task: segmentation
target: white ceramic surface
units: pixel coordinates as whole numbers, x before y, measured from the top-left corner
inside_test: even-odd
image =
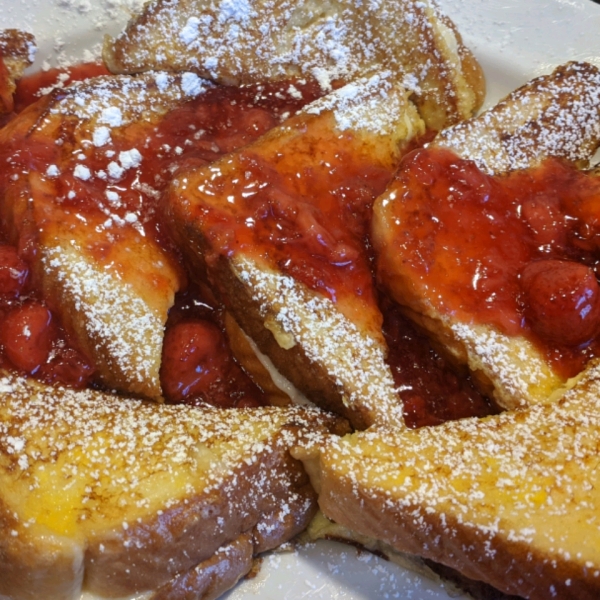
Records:
[[[466,42],[482,63],[488,80],[488,93],[486,105],[490,105],[509,91],[534,76],[548,72],[556,65],[569,60],[586,59],[600,66],[600,6],[589,0],[438,0],[445,11],[454,19]],[[267,556],[257,578],[242,583],[224,597],[228,600],[381,600],[395,598],[405,600],[446,600],[450,597],[441,586],[369,554],[332,542],[322,542],[293,552]],[[0,0],[0,28],[19,27],[35,33],[39,47],[35,68],[86,60],[98,55],[103,33],[117,33],[142,0]]]

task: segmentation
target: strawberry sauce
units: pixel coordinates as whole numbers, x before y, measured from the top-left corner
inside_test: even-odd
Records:
[[[600,179],[586,175],[565,162],[549,158],[538,168],[495,177],[484,174],[472,163],[443,150],[421,149],[406,157],[395,179],[393,211],[395,248],[402,257],[402,273],[425,298],[445,314],[453,314],[464,322],[492,324],[509,336],[522,334],[533,340],[565,376],[577,375],[589,359],[600,354],[600,291],[597,278],[600,273]]]
[[[178,253],[163,225],[159,196],[172,175],[183,166],[200,166],[210,163],[226,153],[252,141],[321,93],[316,84],[296,84],[294,97],[283,92],[291,86],[287,83],[240,88],[216,87],[173,110],[158,121],[141,121],[128,127],[126,136],[113,139],[101,148],[88,145],[66,162],[61,151],[77,139],[67,118],[62,126],[60,144],[55,144],[54,139],[29,133],[27,117],[12,121],[10,142],[0,149],[0,160],[9,165],[0,174],[0,185],[8,208],[11,194],[28,193],[20,173],[47,173],[52,164],[60,166],[61,176],[50,180],[53,186],[51,196],[37,196],[38,214],[43,210],[44,219],[77,225],[76,219],[99,223],[107,221],[97,207],[104,201],[114,202],[113,221],[135,214],[145,235],[150,235],[179,262]],[[47,382],[79,387],[95,384],[93,363],[78,350],[74,338],[63,330],[50,305],[39,294],[36,274],[28,272],[30,260],[38,250],[36,224],[26,214],[8,209],[1,211],[6,242],[0,248],[0,317],[3,323],[0,338],[0,366],[12,368]],[[165,337],[161,381],[167,402],[208,402],[221,406],[256,406],[264,402],[261,390],[254,385],[232,356],[222,322],[222,314],[211,296],[196,286],[183,287],[170,314]],[[43,114],[47,97],[34,100],[48,86],[104,74],[105,68],[97,65],[85,65],[70,70],[42,73],[22,81],[17,94],[17,106],[22,109],[29,105],[30,115]],[[107,164],[106,151],[119,157],[121,152],[131,152],[132,147],[139,148],[141,168],[130,168],[115,185],[107,185],[106,180],[77,176],[77,162],[94,174]],[[109,255],[110,249],[99,237],[92,249],[100,262]],[[125,235],[122,229],[112,227],[112,236]],[[181,264],[183,281],[189,280]],[[58,88],[53,92],[58,98],[63,92]]]
[[[103,75],[107,75],[110,73],[102,63],[84,63],[69,67],[61,68],[53,68],[27,75],[18,81],[14,97],[14,109],[16,113],[20,112],[43,96],[47,94],[49,90],[59,87],[63,87],[76,81],[80,81]]]
[[[415,235],[414,248],[404,242],[403,252],[412,252],[410,266],[422,276],[437,259],[427,244],[440,234],[434,219],[448,218],[446,247],[453,248],[442,260],[468,265],[462,270],[453,268],[453,284],[443,300],[448,310],[474,312],[476,318],[492,315],[507,331],[524,330],[538,339],[548,338],[548,322],[555,322],[556,308],[539,308],[542,291],[550,287],[558,300],[558,312],[575,314],[583,302],[586,317],[583,326],[574,316],[559,334],[560,360],[569,365],[570,357],[596,353],[596,342],[587,338],[595,331],[600,305],[595,285],[595,248],[594,185],[559,162],[550,162],[538,171],[511,177],[501,182],[483,176],[470,164],[448,155],[432,156],[430,151],[415,150],[406,158],[397,180],[410,191],[411,211],[407,221]],[[335,301],[341,296],[363,296],[362,301],[378,304],[383,318],[383,333],[390,349],[389,362],[404,401],[406,421],[412,427],[435,424],[451,419],[497,412],[498,408],[478,393],[465,373],[456,373],[386,298],[380,296],[372,283],[369,235],[372,202],[393,176],[390,165],[371,164],[347,150],[354,141],[339,139],[337,148],[315,141],[314,152],[321,152],[329,166],[325,171],[301,170],[291,183],[267,165],[264,158],[250,152],[240,155],[246,177],[240,186],[226,181],[241,204],[249,204],[244,193],[267,181],[270,190],[251,208],[252,227],[229,216],[214,231],[224,250],[247,246],[268,254],[277,266]],[[143,168],[129,170],[113,189],[98,180],[73,177],[73,165],[64,168],[53,184],[63,210],[94,219],[99,197],[111,191],[119,203],[121,216],[136,210],[145,233],[160,243],[180,266],[184,285],[170,312],[165,335],[161,381],[167,402],[212,403],[221,406],[255,406],[265,402],[264,395],[234,360],[225,331],[222,310],[197,272],[189,272],[165,227],[160,197],[172,177],[211,164],[227,153],[249,144],[321,93],[315,84],[293,85],[302,92],[294,98],[285,93],[288,83],[241,88],[215,87],[152,123],[142,122],[130,127],[126,139],[112,139],[110,148],[115,154],[139,147]],[[20,220],[3,223],[5,236],[0,247],[0,365],[50,382],[77,387],[97,386],[93,365],[61,325],[47,300],[39,296],[36,273],[30,273],[30,260],[36,251],[36,231]],[[11,166],[0,173],[1,190],[10,190],[16,173],[34,171],[42,174],[61,157],[53,140],[34,138],[13,122],[13,139],[0,152],[0,159]],[[16,98],[17,109],[40,110],[47,99],[34,100],[48,85],[103,74],[98,65],[42,75],[21,82]],[[502,230],[520,243],[492,245],[481,224],[490,219],[490,193],[503,188],[504,204],[493,213]],[[102,167],[107,149],[88,148],[84,163],[93,173]],[[452,186],[451,208],[461,202],[461,212],[438,213]],[[556,280],[568,280],[577,297],[569,297]],[[281,165],[295,173],[293,156],[281,157]],[[110,250],[99,243],[95,249],[100,260]],[[432,269],[433,289],[441,283]],[[565,200],[564,192],[574,186],[575,191]],[[553,357],[554,345],[543,341]],[[503,278],[507,270],[517,276]]]

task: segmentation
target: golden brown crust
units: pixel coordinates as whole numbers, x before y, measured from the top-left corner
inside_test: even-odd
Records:
[[[503,592],[532,600],[546,600],[550,597],[578,600],[595,600],[600,592],[600,587],[592,574],[583,575],[581,566],[553,560],[543,553],[537,552],[527,542],[512,542],[502,539],[489,543],[489,536],[463,528],[459,518],[445,514],[429,514],[422,510],[422,506],[407,504],[399,511],[390,509],[388,495],[364,494],[356,491],[351,484],[341,485],[336,479],[334,493],[329,489],[326,477],[323,495],[320,503],[322,508],[330,518],[345,524],[359,532],[385,541],[400,551],[415,554],[452,567],[467,577],[477,581],[484,581]],[[407,514],[413,522],[407,524]],[[493,559],[485,555],[493,554]]]
[[[165,322],[182,279],[179,264],[144,228],[151,212],[145,204],[134,211],[112,200],[98,186],[93,209],[84,205],[80,212],[65,204],[58,175],[65,173],[80,181],[106,181],[106,191],[119,181],[119,175],[110,176],[111,168],[125,170],[119,164],[119,157],[104,156],[105,164],[94,162],[94,155],[112,137],[131,140],[133,155],[144,161],[135,146],[140,136],[140,128],[159,121],[166,113],[190,98],[181,77],[151,74],[138,77],[106,77],[81,82],[52,94],[14,119],[2,132],[1,143],[55,148],[56,152],[47,156],[48,164],[32,169],[14,166],[15,177],[8,177],[0,212],[5,228],[12,236],[11,242],[22,247],[26,241],[31,247],[31,266],[46,301],[56,312],[69,332],[97,369],[97,376],[104,386],[141,397],[160,399],[162,395],[159,376]],[[201,84],[194,93],[202,93]]]
[[[193,569],[161,587],[156,593],[151,596],[150,600],[214,600],[233,587],[237,581],[251,570],[254,558],[252,540],[252,535],[245,533],[232,543],[219,549],[211,558],[203,562]]]
[[[217,214],[239,221],[244,199],[244,193],[228,188],[228,182],[243,182],[244,159],[256,156],[290,184],[291,211],[307,210],[301,191],[295,190],[296,173],[303,169],[312,171],[325,180],[335,164],[340,164],[339,139],[343,135],[345,156],[354,163],[391,171],[398,162],[401,150],[413,136],[423,133],[424,127],[405,90],[381,74],[349,85],[306,106],[300,114],[288,120],[252,144],[202,169],[193,169],[180,173],[170,187],[168,199],[169,214],[176,237],[193,264],[203,263],[222,302],[263,354],[269,357],[277,369],[312,401],[349,419],[356,428],[363,429],[378,421],[403,426],[402,408],[386,358],[387,349],[381,329],[382,317],[376,302],[365,250],[353,239],[357,270],[369,272],[361,294],[339,294],[335,302],[283,272],[269,252],[247,250],[231,251],[220,246],[220,234],[215,235],[212,218]],[[332,177],[331,189],[320,190],[324,199],[337,195],[337,180]],[[266,178],[264,186],[275,186]],[[318,212],[316,200],[311,200]]]
[[[484,171],[496,174],[514,170],[534,167],[550,156],[563,158],[586,165],[600,143],[600,70],[592,64],[580,62],[571,62],[556,68],[551,74],[536,78],[511,93],[503,100],[480,116],[446,129],[437,136],[432,145],[450,149],[462,157],[474,161]]]
[[[33,63],[36,48],[34,36],[29,33],[15,29],[0,30],[0,60],[5,68],[0,68],[0,114],[9,115],[14,109],[13,95],[16,89],[16,81],[22,77],[25,69]]]
[[[457,52],[460,62],[462,74],[466,82],[466,89],[472,93],[473,108],[470,116],[473,116],[484,103],[486,94],[486,85],[485,74],[482,67],[473,53],[464,43],[461,35],[458,29],[452,20],[444,14],[440,14],[439,19],[445,26],[452,30],[457,42]]]
[[[127,528],[89,534],[85,560],[85,585],[89,590],[102,596],[125,596],[132,593],[155,589],[168,578],[187,572],[198,564],[209,560],[218,549],[238,537],[240,532],[251,532],[253,536],[253,554],[270,549],[288,540],[305,528],[316,510],[314,493],[304,473],[290,457],[286,448],[276,446],[256,455],[251,465],[241,462],[228,476],[229,480],[212,492],[191,496],[156,515],[144,519],[142,523],[133,523]],[[287,505],[290,511],[283,521],[279,517],[282,505]],[[270,485],[263,484],[268,479]]]
[[[321,362],[312,360],[307,356],[302,344],[295,344],[290,348],[284,348],[273,333],[265,327],[265,317],[261,303],[252,297],[252,288],[244,283],[236,274],[236,269],[226,258],[222,257],[212,272],[216,284],[229,309],[243,329],[256,344],[261,352],[269,357],[278,371],[317,405],[350,420],[355,428],[364,429],[370,425],[370,417],[359,408],[350,408],[344,405],[340,395],[340,390]],[[307,301],[311,294],[307,290]]]
[[[600,503],[595,464],[600,445],[600,365],[595,361],[566,396],[553,405],[535,407],[483,419],[469,419],[404,433],[375,429],[332,442],[322,451],[319,504],[326,516],[361,533],[387,542],[398,550],[413,553],[447,565],[473,579],[484,581],[505,592],[536,600],[554,598],[593,599],[600,593],[600,537],[594,524]]]
[[[0,487],[2,491],[0,521],[0,594],[18,600],[43,596],[49,600],[80,597],[82,588],[94,594],[116,597],[148,592],[166,585],[176,590],[183,585],[178,577],[216,589],[233,579],[233,572],[207,582],[199,564],[210,560],[219,549],[234,544],[243,536],[249,536],[252,554],[268,550],[293,537],[306,526],[316,510],[315,495],[299,462],[291,458],[288,450],[298,444],[312,444],[321,439],[327,429],[348,431],[338,420],[313,410],[294,408],[228,410],[174,407],[117,398],[91,391],[76,392],[47,386],[3,373],[0,377]],[[247,560],[236,559],[237,576],[241,575]]]
[[[36,50],[35,39],[31,33],[15,29],[5,29],[0,32],[0,53],[9,71],[12,78],[17,79],[21,77],[25,69],[33,63],[34,55]]]
[[[147,4],[142,14],[130,22],[124,32],[115,39],[106,38],[103,57],[112,72],[132,73],[153,69],[180,71],[190,70],[220,82],[236,84],[296,77],[315,77],[327,87],[334,81],[348,82],[376,71],[390,69],[398,82],[404,81],[414,92],[415,102],[429,128],[437,129],[471,116],[480,106],[484,95],[485,83],[475,58],[465,47],[452,24],[432,1],[392,0],[367,4],[353,0],[330,0],[326,2],[278,0],[274,2],[258,0],[242,4],[201,0],[158,0]]]
[[[45,531],[45,543],[41,545],[24,535],[23,525],[4,501],[0,498],[0,585],[0,597],[15,600],[38,600],[40,591],[44,589],[47,598],[55,598],[79,600],[81,586],[83,577],[82,550],[78,543]],[[0,444],[0,453],[4,450]],[[23,581],[29,582],[25,587]]]

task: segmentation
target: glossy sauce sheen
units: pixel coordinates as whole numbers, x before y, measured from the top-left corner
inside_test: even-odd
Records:
[[[398,305],[383,297],[381,302],[384,318],[383,331],[389,350],[388,360],[394,380],[402,400],[405,423],[410,428],[437,425],[447,421],[470,417],[481,417],[499,413],[500,409],[493,400],[481,395],[466,372],[456,373],[446,361],[430,344],[429,339],[412,324],[401,312]]]
[[[13,368],[32,375],[45,382],[63,384],[78,388],[85,386],[93,375],[93,367],[85,357],[68,341],[68,337],[47,305],[38,296],[32,282],[29,269],[25,261],[21,259],[15,247],[4,243],[0,235],[0,321],[2,325],[0,332],[0,368]]]
[[[369,235],[373,202],[391,180],[393,165],[384,165],[356,150],[360,147],[351,134],[335,135],[325,126],[313,136],[306,134],[305,127],[312,134],[316,124],[299,121],[291,125],[289,131],[282,133],[284,144],[277,136],[193,175],[184,172],[186,191],[196,202],[192,214],[211,243],[211,252],[217,255],[234,255],[239,251],[270,263],[336,302],[345,298],[362,296],[365,308],[361,318],[379,304],[383,317],[383,333],[389,349],[388,362],[403,401],[406,422],[409,427],[420,427],[469,416],[484,416],[498,411],[497,407],[477,391],[466,374],[457,375],[403,315],[393,303],[376,295],[371,272]]]
[[[121,213],[136,212],[146,235],[152,236],[178,260],[177,252],[163,228],[159,201],[160,193],[173,173],[183,166],[202,166],[251,141],[278,123],[284,114],[293,113],[320,93],[318,86],[311,84],[295,86],[303,92],[301,98],[281,93],[289,83],[269,86],[254,86],[240,89],[224,87],[215,88],[169,113],[158,123],[141,122],[128,127],[126,136],[113,139],[111,148],[116,154],[136,146],[143,157],[143,168],[129,169],[113,187],[96,178],[85,181],[73,176],[73,169],[61,164],[54,140],[17,131],[10,146],[0,149],[0,160],[11,166],[0,174],[0,184],[3,190],[10,188],[13,173],[44,172],[50,164],[60,163],[62,175],[54,181],[54,195],[60,199],[60,219],[85,218],[90,221],[99,216],[96,204],[109,190],[118,194]],[[161,377],[168,401],[194,403],[206,401],[223,406],[257,405],[263,402],[261,392],[233,360],[222,327],[220,311],[213,305],[211,296],[194,287],[194,296],[184,290],[170,313],[164,349],[176,348],[173,356],[163,356],[163,364],[174,368],[162,368]],[[10,343],[2,343],[1,362],[44,380],[82,387],[93,382],[93,365],[74,348],[74,343],[59,327],[56,319],[36,291],[36,285],[29,275],[13,277],[21,268],[27,270],[28,259],[36,252],[35,235],[24,222],[17,224],[18,236],[11,239],[20,249],[5,245],[6,260],[0,267],[0,275],[7,285],[0,292],[4,337],[11,337]],[[57,73],[39,75],[37,79],[24,81],[18,97],[22,107],[37,97],[37,89],[56,79]],[[106,164],[105,149],[87,148],[84,164],[95,173]],[[72,80],[98,74],[98,65],[92,65],[87,70],[81,66],[69,74]],[[63,349],[77,373],[72,373],[56,364],[57,349]],[[99,236],[92,249],[100,262],[109,249],[109,243]],[[52,221],[53,204],[51,200],[44,208]],[[64,135],[66,143],[71,143],[67,124]],[[119,229],[112,228],[112,237],[120,235]],[[143,191],[145,185],[156,193],[148,194]],[[25,337],[14,334],[17,330],[27,332]],[[10,263],[19,260],[17,271]],[[198,337],[201,330],[208,335]]]
[[[351,319],[380,331],[381,316],[377,307],[368,249],[368,237],[374,200],[391,179],[396,164],[392,158],[386,161],[370,156],[354,133],[334,131],[332,119],[315,120],[300,114],[267,139],[197,173],[182,175],[184,184],[194,198],[191,215],[209,242],[209,259],[239,253],[255,257],[343,306],[342,312],[350,303]]]
[[[266,252],[286,271],[335,300],[340,295],[369,293],[368,302],[373,302],[368,239],[372,201],[392,177],[392,169],[363,163],[344,148],[352,141],[341,136],[336,145],[322,149],[318,139],[315,146],[327,153],[328,166],[323,172],[304,171],[290,183],[258,156],[247,154],[241,158],[248,176],[234,191],[249,208],[243,193],[267,182],[271,191],[250,209],[256,227],[245,227],[248,216],[221,227],[224,249],[232,249],[236,244]],[[250,142],[278,123],[284,112],[292,113],[321,92],[309,84],[302,89],[302,101],[282,101],[277,86],[246,89],[216,88],[169,114],[158,125],[132,127],[127,140],[116,141],[114,149],[130,148],[132,138],[143,155],[143,169],[130,171],[117,185],[124,209],[145,206],[141,219],[144,229],[177,257],[177,250],[162,227],[158,201],[130,187],[135,179],[161,191],[173,173],[210,164],[224,154]],[[168,401],[193,403],[207,401],[223,406],[252,406],[264,402],[262,394],[232,357],[222,326],[222,314],[209,289],[201,282],[191,283],[178,295],[167,324],[161,380]],[[30,373],[43,380],[81,387],[93,383],[93,365],[79,353],[37,292],[25,259],[36,248],[25,230],[20,232],[19,251],[5,243],[0,249],[0,315],[6,332],[0,356],[0,365]],[[434,424],[448,419],[492,413],[496,409],[474,391],[468,380],[456,376],[393,306],[384,302],[384,332],[390,348],[390,365],[405,402],[407,423],[411,426]],[[2,161],[11,156],[13,170],[45,169],[54,159],[54,146],[23,139],[0,151]],[[94,198],[105,190],[72,177],[67,169],[58,183],[58,192],[64,199],[74,190],[77,214],[94,213]],[[20,108],[35,100],[38,89],[56,80],[58,72],[24,81],[16,99]],[[72,80],[85,78],[85,68],[68,74]],[[281,164],[293,165],[293,156],[281,157]],[[2,173],[2,188],[9,184],[9,172]],[[94,155],[86,156],[86,165],[94,169]],[[291,195],[303,197],[298,206],[292,206]],[[96,76],[99,67],[93,64],[87,74]],[[313,198],[318,191],[321,200],[317,208]],[[166,149],[181,148],[179,155]],[[97,248],[100,257],[104,250],[101,243]],[[202,136],[189,135],[202,130]]]
[[[448,151],[422,148],[406,157],[395,180],[393,214],[395,220],[394,243],[404,258],[402,268],[421,294],[442,312],[455,315],[464,322],[492,324],[508,335],[526,335],[538,345],[561,373],[570,376],[577,374],[589,359],[599,354],[600,308],[597,282],[600,234],[600,179],[589,176],[558,160],[548,159],[539,168],[497,177],[482,174],[472,162],[460,159]]]

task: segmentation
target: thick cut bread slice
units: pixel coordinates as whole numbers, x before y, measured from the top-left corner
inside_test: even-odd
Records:
[[[307,106],[302,113],[274,129],[253,144],[205,168],[179,172],[169,191],[170,216],[178,239],[192,261],[202,261],[228,310],[261,350],[290,381],[316,403],[345,416],[361,429],[375,422],[402,423],[402,411],[390,371],[385,362],[386,350],[364,239],[377,187],[384,186],[408,141],[423,130],[423,124],[407,98],[407,92],[381,75],[349,85]]]
[[[591,600],[600,597],[600,484],[597,460],[600,444],[600,363],[596,362],[588,368],[575,387],[554,405],[537,406],[483,419],[467,419],[415,431],[372,430],[331,441],[320,454],[320,506],[327,516],[361,534],[381,539],[398,549],[444,563],[471,578],[484,581],[498,589],[533,600],[564,599]]]
[[[399,241],[414,234],[415,229],[410,227],[410,215],[406,214],[399,186],[395,181],[374,204],[373,239],[378,257],[378,274],[383,284],[412,319],[431,335],[432,339],[459,363],[468,365],[485,391],[493,395],[500,406],[510,409],[530,404],[552,402],[563,392],[568,382],[549,362],[541,350],[523,336],[509,336],[493,326],[447,314],[435,302],[428,299],[426,285],[411,268],[411,262],[398,251]],[[480,116],[442,131],[432,143],[432,147],[451,149],[461,157],[474,161],[485,173],[499,173],[536,166],[547,157],[558,157],[573,161],[588,161],[600,141],[600,71],[590,64],[572,63],[558,68],[550,75],[536,79],[514,92],[496,106]],[[432,240],[420,240],[427,245]],[[466,237],[461,243],[469,243]]]
[[[13,95],[16,89],[16,81],[21,78],[26,68],[30,66],[33,62],[37,50],[33,34],[15,29],[0,30],[0,115],[6,115],[12,113],[14,106]]]
[[[132,20],[118,38],[105,40],[104,58],[110,70],[117,73],[132,73],[154,69],[177,71],[191,70],[216,81],[235,84],[300,77],[316,77],[327,89],[333,80],[347,82],[380,70],[391,69],[396,80],[410,86],[415,92],[416,103],[428,127],[436,129],[471,116],[482,103],[485,85],[481,69],[472,54],[463,44],[454,26],[439,10],[434,1],[394,0],[366,3],[355,0],[292,0],[233,2],[226,0],[156,0],[146,4],[142,14]]]
[[[169,406],[122,399],[91,391],[78,392],[54,388],[3,373],[0,383],[0,596],[14,599],[79,599],[82,589],[101,596],[120,597],[153,591],[161,598],[185,598],[203,588],[223,591],[223,582],[230,586],[249,569],[253,555],[278,545],[302,530],[315,512],[315,495],[300,465],[288,455],[290,446],[314,442],[330,428],[345,427],[341,422],[314,409],[282,408],[231,410]]]
[[[510,94],[495,106],[480,116],[455,125],[440,132],[433,142],[432,146],[450,149],[463,158],[474,161],[480,169],[495,174],[535,167],[548,157],[559,157],[575,162],[587,163],[600,143],[600,70],[592,64],[572,62],[559,67],[549,75],[536,78]]]
[[[13,120],[0,134],[0,140],[9,161],[2,178],[0,211],[5,231],[29,260],[44,296],[81,349],[92,361],[103,384],[127,393],[156,399],[162,397],[159,375],[164,325],[182,276],[176,261],[153,234],[153,221],[156,217],[156,192],[138,184],[135,173],[151,158],[144,142],[158,122],[171,110],[206,89],[195,74],[172,76],[162,73],[133,78],[129,76],[97,78],[52,93]]]

